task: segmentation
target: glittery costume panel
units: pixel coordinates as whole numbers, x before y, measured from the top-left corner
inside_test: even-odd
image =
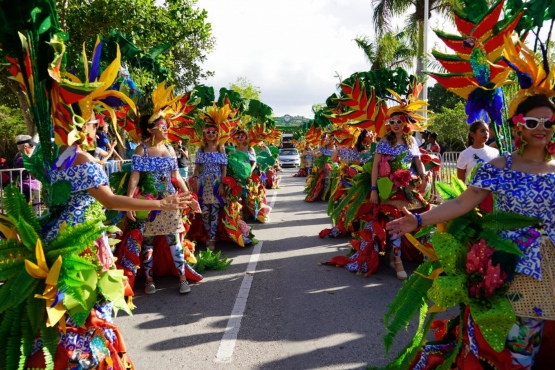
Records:
[[[56,236],[63,221],[72,226],[81,223],[85,221],[85,214],[90,205],[97,201],[86,190],[92,188],[97,188],[102,185],[108,186],[108,179],[106,174],[100,166],[101,165],[91,162],[87,162],[65,169],[52,171],[48,174],[51,184],[55,184],[61,181],[67,181],[71,183],[71,192],[54,225],[45,231],[45,239],[50,240]]]
[[[221,170],[221,165],[227,165],[227,158],[226,154],[219,152],[211,152],[197,151],[195,164],[202,166],[199,176],[199,186],[203,188],[202,201],[203,204],[211,204],[218,203],[213,191],[215,181],[221,178],[222,175]]]
[[[505,168],[499,169],[490,164],[485,163],[476,172],[471,185],[480,188],[492,191],[496,198],[497,210],[511,212],[541,219],[546,232],[552,241],[555,241],[555,200],[555,174],[551,173],[534,175],[511,170],[512,158],[510,154],[505,153],[506,163]],[[539,232],[531,227],[514,230],[500,230],[500,235],[515,242],[525,255],[519,259],[516,272],[525,275],[541,280],[540,255],[541,238]]]

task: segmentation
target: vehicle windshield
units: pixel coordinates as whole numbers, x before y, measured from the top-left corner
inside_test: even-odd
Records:
[[[280,155],[297,155],[298,153],[298,151],[296,150],[281,150],[280,153]]]

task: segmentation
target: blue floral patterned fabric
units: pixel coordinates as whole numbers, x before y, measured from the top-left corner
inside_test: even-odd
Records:
[[[221,165],[227,165],[227,158],[226,154],[219,152],[205,152],[199,151],[196,155],[196,164],[202,165],[202,169],[199,175],[199,181],[203,181],[207,178],[215,179],[221,177]]]
[[[251,162],[256,162],[257,160],[256,153],[254,152],[249,151],[247,152],[248,154],[250,163]]]
[[[320,152],[324,155],[331,156],[334,152],[336,150],[324,148],[320,148]]]
[[[132,156],[132,171],[146,172],[153,177],[157,190],[162,194],[166,193],[171,194],[175,193],[175,189],[171,182],[171,172],[178,169],[177,161],[176,157],[171,156],[161,157],[149,157],[145,146],[145,156],[135,155]]]
[[[376,153],[384,155],[388,155],[393,157],[397,157],[399,155],[404,152],[408,152],[404,160],[407,164],[411,162],[414,157],[420,157],[420,152],[418,146],[414,140],[408,147],[406,144],[399,144],[392,147],[386,139],[382,139],[377,145],[376,149]]]
[[[492,191],[496,198],[497,210],[511,212],[541,219],[546,232],[551,240],[555,242],[555,191],[555,174],[551,173],[541,174],[530,174],[511,170],[512,158],[510,154],[505,153],[506,163],[505,168],[499,169],[488,163],[483,164],[477,171],[470,185]],[[500,236],[514,241],[526,255],[520,258],[515,272],[541,280],[540,257],[541,236],[540,232],[530,227],[514,230],[500,230]]]
[[[101,185],[108,185],[108,179],[106,174],[98,164],[91,162],[87,162],[62,170],[53,170],[48,174],[50,183],[54,185],[58,182],[63,181],[69,181],[71,184],[71,193],[67,201],[54,225],[45,232],[45,240],[50,240],[56,236],[63,221],[72,226],[81,223],[85,221],[85,214],[89,206],[97,200],[87,193],[87,189],[93,188],[97,188]]]
[[[349,163],[352,163],[360,160],[360,153],[357,151],[353,149],[349,148],[342,148],[338,150],[338,155],[341,161],[345,161]]]

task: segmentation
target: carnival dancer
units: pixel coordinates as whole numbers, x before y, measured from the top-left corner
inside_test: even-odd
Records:
[[[175,178],[182,193],[188,193],[188,189],[178,171],[176,158],[174,149],[166,143],[169,129],[168,124],[161,114],[158,112],[151,116],[145,115],[140,117],[141,134],[144,140],[135,150],[132,159],[132,170],[127,191],[127,197],[133,197],[137,195],[137,187],[139,180],[140,172],[147,172],[154,180],[154,185],[158,193],[156,197],[162,197],[166,194],[174,194],[176,191],[170,179]],[[185,258],[183,248],[179,234],[185,232],[181,213],[180,211],[156,213],[152,212],[145,223],[140,227],[143,235],[143,243],[141,247],[142,262],[146,277],[144,290],[146,294],[154,294],[156,290],[152,274],[154,242],[154,237],[158,235],[164,235],[171,253],[174,264],[179,272],[179,293],[184,294],[190,292],[185,270],[194,271],[188,264]],[[136,222],[135,212],[128,210],[127,215],[129,220]]]
[[[378,270],[378,254],[389,253],[389,266],[395,269],[397,278],[401,280],[408,279],[401,258],[401,238],[387,238],[384,227],[386,222],[401,215],[400,209],[404,206],[412,209],[425,210],[429,208],[429,204],[420,193],[425,193],[427,186],[427,175],[420,157],[420,151],[411,133],[412,129],[421,129],[420,121],[425,118],[417,113],[424,111],[425,102],[414,99],[421,86],[415,82],[411,93],[405,100],[392,90],[388,90],[398,104],[387,109],[386,128],[387,134],[381,139],[376,147],[371,170],[365,171],[365,178],[370,177],[370,193],[369,202],[366,202],[367,193],[357,194],[364,191],[365,183],[364,177],[351,187],[347,196],[336,208],[335,213],[339,212],[347,202],[353,202],[351,214],[360,215],[360,219],[366,222],[365,226],[357,233],[360,238],[351,242],[355,252],[350,257],[338,256],[323,264],[343,266],[351,271],[368,275]],[[348,224],[352,219],[347,219],[344,223]]]
[[[335,151],[336,147],[336,141],[334,135],[325,134],[322,139],[323,145],[318,149],[314,150],[312,154],[313,158],[313,167],[307,181],[305,192],[309,194],[305,197],[305,202],[312,202],[318,199],[327,200],[329,195],[329,188],[332,166],[331,157]]]
[[[354,166],[361,166],[373,158],[373,151],[370,144],[374,143],[375,133],[366,129],[355,131],[354,136],[355,141],[352,149],[349,144],[336,150],[332,156],[332,160],[339,163],[339,166],[332,175],[330,195],[328,210],[328,215],[334,213],[336,207],[341,204],[342,200],[347,196],[350,184],[349,182],[359,173]],[[357,231],[358,226],[353,227],[353,222],[358,224],[359,220],[353,219],[347,226],[345,223],[347,213],[351,204],[350,203],[343,206],[337,219],[332,228],[323,229],[319,234],[320,237],[328,236],[333,238],[345,235],[350,231]]]
[[[193,176],[193,190],[201,198],[202,217],[204,228],[208,235],[208,241],[207,248],[213,250],[216,244],[216,233],[218,228],[219,214],[221,203],[218,198],[222,199],[225,195],[222,179],[227,176],[227,166],[228,162],[224,147],[218,143],[219,139],[219,127],[215,124],[208,123],[204,126],[203,133],[203,144],[197,151],[195,159],[195,166]]]
[[[501,156],[478,166],[468,188],[455,198],[427,212],[419,214],[404,209],[405,216],[388,224],[387,229],[395,237],[431,224],[433,249],[426,250],[431,259],[418,268],[423,275],[414,275],[408,286],[417,287],[421,277],[431,282],[423,289],[411,289],[413,311],[419,310],[415,303],[433,301],[436,312],[452,307],[460,307],[460,314],[449,320],[434,322],[432,327],[438,328],[435,341],[426,343],[414,339],[409,346],[422,350],[405,359],[404,363],[415,369],[450,368],[465,368],[532,369],[539,349],[546,320],[555,320],[555,296],[553,289],[555,262],[555,228],[553,206],[555,200],[552,189],[555,182],[555,106],[551,99],[555,97],[553,73],[547,60],[535,63],[535,54],[522,43],[516,47],[512,38],[505,37],[504,61],[517,72],[520,89],[511,100],[508,109],[509,122],[504,122],[499,129],[507,132],[505,125],[509,123],[516,137],[515,144],[516,151],[506,152]],[[475,207],[491,193],[495,199],[495,211],[487,216],[478,212]],[[398,312],[405,312],[408,302],[404,300],[407,292],[403,289],[390,307]],[[466,111],[473,113],[475,108],[469,100]],[[436,277],[431,271],[441,269],[444,273]],[[388,336],[392,339],[396,332],[390,326]],[[452,282],[461,288],[454,295]],[[552,359],[552,351],[547,355]]]
[[[10,64],[9,70],[27,97],[40,139],[39,151],[26,162],[27,169],[40,180],[45,189],[48,212],[40,222],[15,188],[5,189],[5,204],[8,216],[17,221],[9,226],[14,231],[1,248],[4,252],[0,264],[2,305],[0,345],[0,368],[9,370],[18,368],[49,369],[83,368],[94,369],[132,369],[133,365],[127,357],[123,337],[112,321],[112,309],[129,310],[124,298],[124,284],[126,280],[121,271],[116,269],[105,232],[103,207],[119,210],[177,210],[193,198],[187,193],[154,200],[140,200],[112,194],[105,172],[86,151],[92,149],[96,132],[96,122],[87,123],[87,118],[93,116],[93,109],[113,112],[114,108],[96,99],[119,98],[131,111],[135,110],[133,102],[118,91],[110,90],[120,66],[119,54],[106,68],[107,73],[99,73],[100,49],[95,47],[95,62],[86,77],[86,83],[60,69],[64,51],[63,40],[57,37],[60,31],[56,10],[50,3],[21,3],[0,6],[0,15],[6,20],[0,39]],[[29,58],[25,51],[43,49],[44,58]],[[25,289],[11,289],[24,280]],[[37,16],[31,23],[31,13]],[[19,46],[12,40],[19,40]]]

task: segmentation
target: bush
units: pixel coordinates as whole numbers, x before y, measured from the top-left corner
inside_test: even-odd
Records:
[[[465,102],[457,102],[453,108],[444,107],[441,111],[432,116],[428,130],[433,131],[438,133],[438,137],[437,141],[441,147],[443,151],[463,151],[466,147],[466,143],[469,131],[469,126],[467,123],[467,116],[465,112]]]
[[[10,166],[13,164],[13,160],[17,152],[15,141],[16,136],[22,134],[27,134],[27,130],[21,111],[17,108],[11,108],[6,106],[0,105],[0,157],[6,158],[7,161]]]

